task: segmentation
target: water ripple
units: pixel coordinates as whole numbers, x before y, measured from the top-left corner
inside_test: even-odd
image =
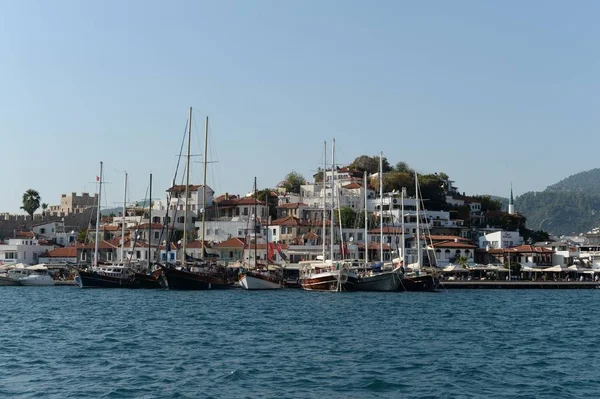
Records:
[[[572,398],[595,397],[600,388],[596,376],[600,370],[597,344],[600,330],[595,311],[596,291],[576,290],[503,291],[499,290],[448,291],[442,294],[313,293],[290,290],[275,292],[248,292],[239,290],[206,292],[111,290],[84,290],[68,287],[0,287],[0,303],[5,305],[0,317],[0,398],[217,398],[226,397],[249,398],[279,397],[292,398],[365,398],[395,397],[418,398]]]

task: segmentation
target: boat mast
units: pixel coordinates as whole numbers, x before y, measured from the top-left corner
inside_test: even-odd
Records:
[[[202,248],[201,259],[204,259],[205,249],[205,235],[206,203],[207,189],[206,191],[207,161],[207,152],[208,130],[208,115],[205,121],[205,132],[204,145],[203,168],[203,192],[202,215]]]
[[[369,260],[368,253],[368,223],[367,202],[368,192],[367,177],[367,171],[364,171],[364,185],[363,183],[364,191],[364,224],[365,222],[364,229],[365,254],[365,265],[367,265]]]
[[[127,185],[128,175],[126,171],[125,173],[124,184],[124,194],[123,207],[122,212],[123,212],[121,236],[121,238],[120,259],[123,264],[124,261],[124,255],[125,233],[125,225],[126,209],[127,189]]]
[[[148,272],[151,272],[151,246],[152,224],[152,173],[150,174],[149,191],[149,209],[148,218],[149,222],[148,231],[148,266]]]
[[[333,265],[334,257],[334,241],[335,233],[334,224],[335,192],[335,138],[333,138],[332,143],[332,176],[331,183],[332,181],[331,194],[331,213],[330,217],[331,227],[330,252],[330,256]]]
[[[404,199],[406,196],[406,188],[402,186],[401,195],[401,231],[401,239],[402,241],[401,245],[402,255],[401,259],[402,261],[402,265],[405,266],[405,238],[404,217]]]
[[[254,266],[256,269],[258,265],[257,262],[257,185],[256,176],[254,179],[254,234]]]
[[[416,238],[417,260],[417,267],[419,271],[421,267],[421,260],[420,237],[420,207],[419,192],[418,175],[415,169],[415,189],[416,211],[416,217],[417,215],[416,224]]]
[[[100,210],[101,198],[101,193],[103,173],[103,163],[101,160],[100,165],[100,172],[98,182],[99,180],[98,193],[97,213],[96,222],[95,242],[94,251],[94,262],[93,266],[98,267],[98,256],[99,238],[100,220],[101,214]]]
[[[379,183],[380,205],[380,262],[384,262],[383,251],[383,152],[380,152],[379,167]]]
[[[187,158],[186,175],[185,197],[184,220],[183,242],[182,267],[186,262],[186,255],[187,233],[188,207],[189,199],[189,190],[190,160],[191,142],[192,110],[191,106],[189,110],[188,133]]]
[[[327,145],[325,140],[324,143],[324,157],[323,164],[322,187],[322,193],[323,197],[322,206],[323,210],[322,221],[322,261],[325,262],[326,258],[326,214],[326,180],[327,158]]]

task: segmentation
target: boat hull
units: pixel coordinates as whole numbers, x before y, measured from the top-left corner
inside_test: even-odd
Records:
[[[173,290],[203,290],[226,289],[232,288],[233,284],[218,278],[213,277],[209,275],[168,268],[163,268],[163,274],[167,282],[168,289]]]
[[[303,290],[318,291],[356,291],[357,277],[343,270],[333,270],[333,271],[323,272],[299,279]]]
[[[54,286],[54,280],[48,275],[36,275],[34,274],[29,276],[19,279],[19,283],[24,286]]]
[[[282,285],[280,281],[277,281],[268,277],[269,276],[256,275],[252,273],[245,273],[240,276],[239,281],[242,288],[249,290],[266,290],[281,289]]]
[[[414,292],[432,292],[436,290],[438,285],[438,279],[431,275],[424,275],[420,276],[416,276],[406,277],[402,278],[399,290],[403,291]]]
[[[76,281],[81,288],[127,288],[128,284],[130,284],[130,280],[109,276],[103,275],[96,272],[90,271],[81,271],[82,270],[78,271],[78,278]]]
[[[356,288],[357,291],[397,291],[400,285],[401,279],[401,275],[395,271],[389,271],[375,274],[363,277],[359,276],[357,281]]]
[[[19,281],[11,278],[10,277],[0,276],[0,286],[17,286],[21,285]]]
[[[162,272],[161,270],[157,270],[151,274],[135,273],[133,279],[129,285],[129,288],[146,289],[154,289],[165,288],[166,284],[163,283]]]

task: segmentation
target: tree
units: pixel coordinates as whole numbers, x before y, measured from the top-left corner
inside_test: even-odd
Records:
[[[414,196],[415,189],[414,178],[412,174],[405,172],[392,171],[383,174],[383,192],[391,192],[395,190],[400,193],[404,186],[407,190],[407,196]],[[378,179],[375,181],[373,181],[375,187],[379,187]]]
[[[41,198],[38,192],[33,189],[28,189],[23,195],[22,200],[23,206],[19,207],[30,215],[32,219],[35,212],[40,206],[40,202]]]
[[[349,166],[351,168],[362,172],[366,171],[370,174],[377,173],[379,172],[379,155],[373,156],[361,155],[354,160]],[[384,173],[392,170],[387,158],[383,157],[382,162],[382,168]]]
[[[88,234],[88,230],[86,229],[80,231],[77,237],[77,241],[80,243],[85,243],[87,240]]]
[[[306,184],[306,178],[297,172],[293,171],[288,173],[283,181],[279,183],[279,187],[285,188],[287,192],[294,193],[299,193],[302,185]]]
[[[394,169],[397,172],[402,172],[411,174],[415,172],[409,167],[409,165],[405,162],[401,161],[397,163]]]
[[[338,212],[336,209],[335,213],[335,217],[339,224],[339,218],[341,214],[341,222],[342,228],[354,228],[356,224],[357,218],[357,213],[352,208],[348,207],[341,207]]]
[[[266,203],[268,207],[269,215],[273,221],[274,220],[277,219],[277,208],[279,204],[278,201],[279,197],[275,194],[275,190],[267,188],[256,192],[256,196],[253,192],[252,198],[257,198],[258,200]]]
[[[42,212],[42,216],[45,217],[46,215],[46,211],[48,207],[48,204],[47,203],[43,203],[41,204]]]
[[[502,207],[502,204],[500,200],[494,199],[489,195],[477,195],[472,197],[473,199],[481,203],[481,208],[482,212],[495,211],[500,211]]]
[[[315,183],[321,183],[323,180],[324,175],[324,171],[323,169],[319,167],[317,173],[314,175],[314,179]]]
[[[462,267],[467,267],[468,265],[468,258],[465,256],[460,255],[455,258],[455,263]]]

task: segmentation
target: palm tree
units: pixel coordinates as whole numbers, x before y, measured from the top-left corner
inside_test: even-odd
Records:
[[[49,205],[47,203],[43,203],[41,204],[42,212],[42,216],[45,217],[46,215],[46,211]]]
[[[40,207],[40,201],[41,199],[39,193],[33,189],[28,189],[23,195],[22,200],[23,206],[19,207],[30,215],[33,220],[33,215],[36,210]]]

